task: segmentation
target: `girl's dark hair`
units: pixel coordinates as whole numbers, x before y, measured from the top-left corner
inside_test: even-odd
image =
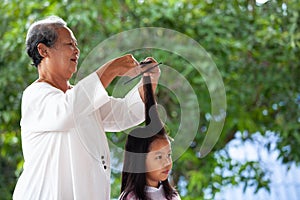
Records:
[[[39,53],[37,47],[39,43],[42,43],[49,47],[52,47],[56,41],[58,37],[57,30],[57,28],[66,27],[66,22],[62,19],[56,16],[51,16],[47,18],[36,22],[31,25],[28,31],[26,39],[26,51],[29,56],[32,60],[35,67],[37,67],[40,63],[43,58]]]
[[[168,139],[168,136],[158,114],[155,100],[150,77],[145,75],[143,78],[144,99],[145,105],[145,127],[137,128],[130,132],[127,138],[125,146],[124,162],[123,166],[122,177],[121,191],[122,195],[120,199],[125,199],[131,193],[133,193],[137,199],[144,200],[149,200],[145,192],[146,180],[146,167],[145,165],[146,155],[149,151],[149,147],[154,140],[162,138]],[[166,181],[162,181],[163,188],[167,199],[171,200],[173,196],[177,195],[176,191],[169,183],[168,179],[164,180]]]

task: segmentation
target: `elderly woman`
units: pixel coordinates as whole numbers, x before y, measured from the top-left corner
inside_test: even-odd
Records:
[[[150,67],[139,68],[138,63],[132,55],[127,55],[111,60],[73,86],[70,85],[69,80],[76,71],[80,52],[77,46],[77,42],[72,32],[61,18],[55,16],[33,23],[28,31],[26,41],[27,53],[32,58],[33,64],[37,67],[39,78],[25,89],[22,99],[22,111],[21,126],[22,146],[24,158],[24,169],[17,183],[13,196],[14,200],[39,200],[44,199],[51,200],[110,199],[110,154],[105,131],[121,131],[141,123],[144,119],[143,89],[140,84],[134,88],[122,99],[114,98],[108,95],[105,89],[115,77],[127,75],[134,76]],[[161,71],[155,67],[150,73],[153,81],[157,82]],[[157,62],[152,58],[147,58],[146,61],[152,61],[149,67]]]

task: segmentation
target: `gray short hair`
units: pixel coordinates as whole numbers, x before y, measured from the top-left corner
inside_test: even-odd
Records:
[[[26,51],[29,56],[33,61],[33,65],[37,67],[40,63],[43,58],[39,53],[37,47],[39,43],[42,43],[49,47],[52,47],[56,41],[58,37],[57,30],[59,28],[68,26],[67,25],[67,24],[64,20],[59,17],[55,16],[51,16],[41,20],[37,21],[32,24],[29,28],[26,38]]]

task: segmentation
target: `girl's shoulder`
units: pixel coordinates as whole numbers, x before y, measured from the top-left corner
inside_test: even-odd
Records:
[[[177,195],[172,197],[172,200],[181,200],[181,199],[178,193],[177,194]]]
[[[125,193],[121,193],[121,194],[118,200],[137,200],[137,199],[133,192],[131,192],[125,197],[127,198],[123,198],[124,194]]]
[[[155,199],[166,200],[166,196],[163,188],[163,185],[160,185],[159,188],[152,187],[146,186],[146,190],[145,190],[147,194],[147,196],[151,199]],[[178,192],[177,192],[173,195],[172,200],[181,200],[180,196],[179,196]]]
[[[146,186],[145,191],[150,199],[159,199],[161,200],[166,199],[165,196],[165,194],[162,188],[163,187],[155,188],[151,187],[147,187]],[[135,196],[134,192],[130,192],[126,197],[127,198],[123,198],[124,194],[124,193],[121,194],[118,200],[137,200],[139,199]],[[172,197],[172,200],[181,200],[181,199],[178,193]]]

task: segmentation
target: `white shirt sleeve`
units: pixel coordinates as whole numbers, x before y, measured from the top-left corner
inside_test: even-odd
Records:
[[[110,99],[106,91],[96,73],[93,73],[80,81],[76,86],[65,93],[58,89],[46,83],[42,82],[34,83],[24,91],[22,99],[22,113],[21,126],[23,130],[32,131],[30,132],[64,131],[69,129],[75,127],[75,119],[88,115],[109,101]]]
[[[144,104],[141,98],[138,90],[138,86],[134,87],[124,98],[118,98],[110,97],[110,101],[101,106],[99,110],[101,117],[103,121],[104,130],[110,132],[118,132],[124,130],[141,123],[145,120]]]

